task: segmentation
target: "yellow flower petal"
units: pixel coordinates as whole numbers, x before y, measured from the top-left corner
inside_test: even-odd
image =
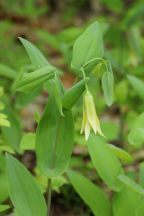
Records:
[[[96,115],[96,119],[97,131],[100,135],[105,137],[101,130],[100,125],[100,123],[98,117]]]
[[[85,97],[85,104],[87,116],[89,123],[96,134],[97,129],[96,120],[97,117],[96,113],[95,106],[92,95],[91,94],[89,91],[87,91]]]
[[[86,113],[84,103],[83,106],[83,114],[82,127],[80,133],[82,134],[84,132],[86,120]]]
[[[90,130],[91,128],[87,118],[87,115],[86,117],[85,130],[85,138],[87,141],[90,133]]]
[[[101,128],[98,128],[97,130],[100,135],[104,137],[105,137],[101,130]]]

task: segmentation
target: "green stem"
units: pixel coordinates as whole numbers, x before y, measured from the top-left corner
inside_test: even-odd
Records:
[[[99,57],[95,58],[94,58],[86,62],[81,68],[81,70],[87,65],[92,62],[96,60],[98,60],[102,61],[106,68],[106,71],[108,71],[108,67],[104,59],[102,58],[97,58]]]
[[[104,59],[100,58],[94,58],[92,59],[87,62],[80,68],[83,74],[83,78],[87,77],[86,76],[84,71],[84,67],[90,63],[96,60],[98,60],[102,61],[106,68],[106,71],[108,71],[108,67],[107,64],[106,64]],[[88,86],[89,85],[85,84],[86,90],[88,90]]]
[[[86,78],[85,73],[83,68],[82,66],[81,70],[83,74],[83,78],[85,79]],[[86,82],[85,86],[86,90],[88,90],[88,86]]]
[[[47,192],[47,216],[50,216],[51,202],[51,179],[48,179],[48,183]]]

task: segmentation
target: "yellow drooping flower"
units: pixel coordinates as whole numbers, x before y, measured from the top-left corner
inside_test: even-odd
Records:
[[[83,105],[83,118],[81,132],[82,134],[84,131],[85,135],[85,138],[87,141],[90,133],[90,131],[92,128],[95,134],[98,132],[100,135],[104,136],[101,130],[99,121],[97,116],[94,102],[92,94],[90,93],[88,89],[87,88],[85,95],[84,94]]]

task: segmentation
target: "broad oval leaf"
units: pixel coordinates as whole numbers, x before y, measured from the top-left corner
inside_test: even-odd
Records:
[[[127,176],[125,175],[119,175],[118,178],[121,182],[129,188],[137,193],[142,196],[144,196],[144,188],[143,188],[138,184],[136,183],[131,179]]]
[[[114,82],[113,73],[109,72],[105,72],[102,77],[102,86],[104,93],[105,100],[107,105],[110,106],[112,105],[113,101],[114,84]]]
[[[123,172],[121,165],[119,161],[113,152],[108,148],[106,143],[98,136],[94,134],[91,133],[89,138],[87,142],[88,144],[88,148],[92,162],[97,171],[100,176],[109,187],[115,191],[120,191],[122,187],[122,185],[118,179],[117,176]]]
[[[94,214],[94,215],[99,216],[110,216],[111,208],[110,202],[109,201],[104,193],[104,191],[96,185],[95,185],[91,182],[85,177],[74,171],[70,170],[68,170],[67,173],[69,179],[76,191],[83,200],[90,208]]]
[[[35,180],[25,167],[20,163],[17,159],[10,155],[6,155],[6,166],[8,182],[9,194],[12,202],[19,216],[46,216],[46,204],[42,193]]]
[[[56,177],[63,173],[67,167],[70,159],[73,147],[74,139],[74,128],[73,119],[71,111],[65,111],[64,113],[64,117],[61,116],[58,111],[53,96],[51,96],[48,100],[46,107],[37,129],[36,134],[36,152],[38,163],[39,168],[44,175],[46,175],[51,178]]]
[[[32,63],[35,67],[37,69],[41,67],[49,66],[50,65],[48,61],[47,60],[36,46],[27,40],[23,38],[19,37],[19,38],[26,50]]]
[[[73,54],[72,59],[71,66],[75,71],[79,76],[81,73],[80,68],[82,67],[89,61],[96,58],[102,58],[104,53],[103,44],[102,35],[99,23],[97,22],[95,22],[89,26],[77,39],[74,44],[73,50]],[[88,72],[90,72],[89,70]]]

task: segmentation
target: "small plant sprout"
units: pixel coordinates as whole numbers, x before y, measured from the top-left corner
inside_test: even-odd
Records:
[[[104,136],[101,130],[100,125],[99,119],[98,119],[96,111],[94,102],[93,97],[89,90],[88,89],[87,87],[85,94],[84,93],[83,104],[83,116],[81,132],[80,131],[81,135],[84,131],[85,135],[85,138],[87,141],[90,133],[90,131],[92,128],[95,134],[98,133],[103,136]]]

